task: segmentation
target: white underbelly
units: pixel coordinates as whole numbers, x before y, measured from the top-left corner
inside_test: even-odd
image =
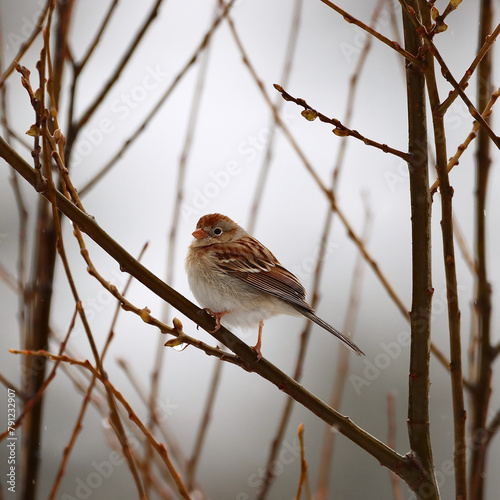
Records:
[[[279,314],[300,315],[295,309],[273,295],[258,290],[238,279],[225,274],[221,276],[216,272],[207,277],[207,273],[198,273],[195,268],[188,272],[188,281],[194,296],[201,307],[207,308],[216,313],[227,312],[220,321],[223,325],[229,327],[256,328],[260,322]]]

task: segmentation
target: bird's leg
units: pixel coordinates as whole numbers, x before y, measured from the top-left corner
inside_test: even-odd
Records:
[[[261,347],[262,331],[264,323],[262,319],[259,324],[258,336],[258,340],[256,345],[251,348],[256,352],[258,356],[257,360],[261,359],[262,357],[261,351]]]
[[[226,315],[230,313],[232,311],[229,311],[215,312],[208,308],[204,308],[205,311],[216,320],[216,326],[214,330],[209,331],[209,333],[214,333],[218,331],[220,329],[221,325],[221,318]]]

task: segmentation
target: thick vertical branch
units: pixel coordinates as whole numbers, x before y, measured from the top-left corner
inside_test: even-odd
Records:
[[[27,333],[24,343],[25,349],[31,350],[48,349],[49,318],[52,295],[52,286],[54,271],[56,235],[48,201],[41,197],[38,201],[38,209],[36,235],[32,276],[28,285],[28,310]],[[23,446],[22,467],[24,474],[24,491],[21,498],[28,500],[35,498],[36,484],[39,462],[39,454],[41,439],[41,426],[43,399],[40,399],[27,415],[23,427]],[[44,382],[46,360],[41,358],[31,357],[25,357],[23,390],[31,400],[35,395]]]
[[[51,213],[50,204],[44,199],[39,198],[38,203],[37,223],[32,272],[27,294],[28,320],[26,336],[24,343],[26,349],[48,349],[49,322],[55,261],[56,233]],[[23,432],[22,455],[22,469],[24,474],[22,498],[26,500],[32,500],[36,497],[38,471],[40,462],[41,430],[43,399],[39,398],[34,404],[25,421]],[[35,112],[35,125],[36,133],[32,155],[36,166],[40,173],[41,165],[40,155],[43,151],[43,167],[46,173],[51,167],[51,161],[47,151],[40,147],[41,118],[44,105],[45,47],[40,54],[40,60],[37,65],[40,76],[40,87],[35,94],[31,93],[31,99]],[[26,359],[24,366],[23,383],[23,389],[30,400],[34,399],[44,382],[46,365],[45,360]],[[23,73],[24,85],[29,92],[27,80],[29,74]]]
[[[493,361],[490,335],[491,319],[491,287],[487,277],[486,228],[487,191],[489,171],[491,162],[490,151],[490,140],[483,127],[478,130],[476,156],[476,176],[475,247],[477,271],[476,298],[475,303],[478,322],[479,345],[477,352],[477,375],[472,396],[472,445],[470,485],[471,498],[481,500],[484,495],[484,475],[486,463],[487,444],[486,435],[486,421],[491,390],[492,361]],[[486,107],[491,93],[491,51],[489,51],[479,64],[478,71],[478,87],[477,106],[480,112]],[[485,39],[492,30],[493,8],[491,0],[481,0],[479,47],[483,44]]]
[[[463,500],[467,499],[465,430],[466,416],[464,404],[461,351],[461,328],[454,246],[453,212],[452,207],[453,189],[450,185],[447,166],[447,156],[446,137],[444,125],[444,117],[437,112],[440,102],[434,68],[434,59],[429,51],[425,61],[426,68],[425,73],[429,98],[432,114],[436,155],[436,168],[440,186],[441,210],[442,215],[441,224],[443,247],[443,256],[445,272],[450,344],[450,368],[452,392],[454,428],[455,495],[457,499]],[[429,5],[423,0],[419,0],[423,24],[427,30],[431,31],[431,15]]]
[[[417,498],[438,499],[439,495],[433,469],[433,461],[430,434],[429,409],[429,396],[430,378],[429,373],[430,355],[431,311],[432,294],[431,269],[431,235],[430,231],[431,213],[431,203],[428,173],[426,114],[425,109],[424,77],[419,67],[406,61],[406,70],[409,137],[409,152],[411,156],[409,163],[409,172],[411,203],[412,237],[412,307],[410,315],[411,331],[408,418],[408,429],[411,448],[415,458],[427,474],[427,478],[416,492]],[[412,54],[416,55],[421,44],[421,40],[408,16],[403,13],[403,21],[405,45],[406,50]],[[407,2],[418,12],[417,0]]]
[[[74,0],[58,0],[57,5],[58,22],[56,26],[55,35],[55,54],[53,66],[54,81],[53,82],[53,93],[55,101],[52,105],[58,108],[59,99],[63,80],[64,66],[66,62],[68,49],[67,48],[70,24],[73,11]]]
[[[28,285],[27,303],[28,317],[26,338],[24,344],[26,350],[46,349],[48,344],[50,313],[56,253],[56,233],[49,203],[44,198],[40,197],[38,204],[35,244],[33,251],[33,264],[30,281]],[[24,490],[22,494],[23,500],[31,500],[35,498],[37,487],[37,480],[41,439],[41,428],[43,399],[40,399],[28,414],[24,424],[23,439],[23,456],[22,461],[24,473]],[[55,49],[57,67],[54,73],[54,87],[57,88],[62,80],[63,64],[57,61],[63,61],[66,53],[66,38],[61,35],[67,36],[69,29],[63,23],[69,23],[72,1],[62,3],[59,7],[59,22],[56,30],[58,34]],[[33,397],[42,386],[45,374],[45,360],[38,358],[26,360],[23,386],[26,393],[29,397]],[[44,89],[45,69],[40,69],[40,89]],[[45,157],[45,168],[50,168],[51,161],[49,157]],[[45,47],[42,51],[40,64],[44,67]],[[50,10],[46,30],[50,31],[50,22],[52,11]],[[43,97],[38,104],[43,108]],[[48,45],[48,33],[45,41]],[[57,102],[51,105],[57,108]]]

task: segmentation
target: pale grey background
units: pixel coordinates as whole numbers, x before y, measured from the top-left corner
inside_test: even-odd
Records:
[[[213,38],[202,105],[188,167],[183,212],[178,232],[174,287],[191,298],[182,264],[196,221],[203,214],[220,210],[245,226],[262,158],[263,142],[271,115],[241,59],[225,22]],[[193,67],[144,133],[107,177],[83,201],[102,227],[135,256],[147,240],[150,246],[142,262],[163,278],[178,164],[198,68]],[[213,2],[168,0],[130,64],[81,137],[71,175],[76,186],[82,186],[105,163],[151,108],[199,43],[212,18]],[[199,470],[199,481],[212,499],[256,498],[256,479],[263,466],[286,398],[271,385],[233,366],[224,366],[223,378]],[[409,309],[411,296],[409,193],[405,163],[350,138],[338,196],[340,205],[359,233],[363,222],[362,191],[368,191],[374,213],[374,228],[369,250]],[[273,162],[255,233],[309,288],[327,205],[312,179],[279,132]],[[365,35],[317,0],[304,3],[296,56],[288,90],[328,115],[343,119],[349,80]],[[405,92],[401,57],[375,40],[360,82],[352,126],[366,136],[404,151],[407,141]],[[168,420],[186,453],[190,454],[215,360],[190,347],[183,352],[167,351],[161,393]],[[232,12],[249,57],[273,100],[277,96],[271,84],[279,83],[291,16],[292,1],[239,1]],[[341,411],[383,441],[387,434],[386,396],[391,390],[397,396],[397,450],[404,454],[409,450],[406,428],[408,346],[402,346],[401,353],[357,394],[354,385],[348,381]],[[351,360],[350,375],[367,378],[367,366],[409,327],[371,271],[367,269],[355,339],[368,356]],[[133,315],[122,311],[106,365],[111,379],[145,419],[145,410],[114,360],[120,356],[128,360],[146,388],[159,335]],[[43,454],[39,498],[45,498],[76,419],[81,399],[62,372],[52,384],[45,402]],[[122,1],[101,45],[84,72],[78,94],[77,113],[83,111],[111,72],[152,2]],[[391,498],[388,471],[350,442],[339,437],[334,462],[332,499]],[[323,318],[340,328],[343,323],[356,250],[339,221],[335,218],[318,311]],[[449,30],[435,40],[456,78],[460,78],[475,56],[478,19],[477,2],[465,2],[448,18]],[[59,494],[76,495],[77,479],[84,480],[95,470],[92,464],[108,460],[111,452],[103,433],[100,416],[91,408],[71,459]],[[284,119],[326,184],[340,143],[326,124],[305,122],[295,104],[285,103]],[[449,376],[434,359],[432,363],[431,412],[436,470],[443,472],[452,458],[452,420]],[[115,306],[87,272],[66,223],[66,244],[72,267],[96,340],[103,345]],[[339,343],[314,327],[305,365],[303,384],[321,398],[329,398]],[[303,320],[281,317],[267,323],[263,339],[263,354],[285,371],[292,372]],[[448,343],[438,197],[433,206],[434,342],[447,354]],[[6,43],[3,56],[9,63],[43,2],[1,0],[1,23]],[[0,168],[0,261],[10,269],[16,261],[18,218],[9,181],[9,169],[4,162]],[[466,152],[452,176],[455,211],[471,246],[473,242],[474,149]],[[0,281],[1,370],[18,383],[20,360],[6,351],[20,346],[15,318],[16,296]],[[296,405],[283,446],[293,446],[298,424],[303,421],[311,484],[315,487],[323,423]],[[73,53],[79,58],[98,25],[107,5],[96,0],[77,3],[71,39]],[[489,275],[495,293],[500,273],[497,222],[499,178],[496,171],[499,153],[493,151],[489,204]],[[126,466],[122,464],[92,492],[92,499],[136,498],[134,485]],[[9,108],[11,124],[21,133],[29,128],[34,115],[16,74],[9,79]],[[74,306],[62,269],[58,264],[51,325],[61,333],[66,331]],[[470,131],[472,119],[458,99],[448,113],[449,157]],[[298,480],[300,460],[282,464],[270,498],[293,498]],[[460,257],[458,263],[464,346],[468,340],[473,279]],[[126,280],[112,260],[88,240],[91,255],[98,269],[121,289]],[[127,295],[136,306],[148,306],[154,315],[161,316],[162,302],[136,282]],[[495,499],[500,485],[495,473],[500,455],[497,437],[489,457],[488,499]],[[375,2],[342,2],[338,4],[368,23]],[[70,343],[84,357],[91,357],[83,331],[79,325]],[[211,343],[211,337],[176,312],[187,332]],[[29,186],[22,184],[33,224],[36,195]],[[32,71],[41,45],[38,40],[23,61]],[[453,478],[441,473],[443,498],[452,497]],[[378,29],[393,39],[385,8]],[[144,78],[153,72],[158,85],[145,91]],[[498,341],[498,308],[493,309],[493,337]],[[236,175],[222,175],[229,162],[237,162]],[[253,345],[257,332],[241,332],[241,337]],[[497,390],[490,406],[496,411],[500,401]],[[108,133],[95,132],[106,118]],[[124,104],[125,95],[137,96],[131,105]],[[474,80],[467,93],[474,98]],[[442,84],[441,98],[450,90]],[[496,68],[494,88],[500,84]],[[2,443],[0,459],[6,454]]]

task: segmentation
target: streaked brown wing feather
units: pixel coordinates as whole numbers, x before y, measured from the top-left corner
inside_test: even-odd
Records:
[[[298,307],[311,311],[313,310],[305,301],[305,289],[296,277],[282,266],[272,253],[251,236],[228,245],[220,245],[217,253],[219,266],[222,270],[261,291],[270,294]]]

